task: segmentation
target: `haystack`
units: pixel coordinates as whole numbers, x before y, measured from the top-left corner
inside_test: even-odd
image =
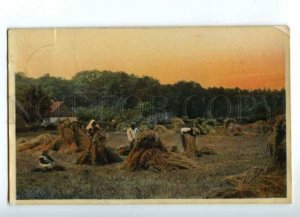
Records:
[[[147,130],[151,129],[150,128],[148,124],[141,124],[139,128],[140,131]]]
[[[215,126],[210,125],[204,122],[205,123],[202,123],[200,128],[199,129],[205,133],[206,131],[206,134],[211,134],[212,132],[212,134],[216,133]]]
[[[80,128],[78,123],[76,122],[64,121],[66,122],[59,123],[58,126],[59,135],[42,134],[33,139],[25,140],[18,140],[17,147],[17,151],[20,152],[26,150],[36,151],[47,150],[51,149],[57,151],[61,153],[70,153],[79,152],[84,150],[89,147],[90,141],[88,136],[84,129]]]
[[[237,122],[236,120],[231,118],[232,119],[229,119],[225,120],[225,124],[224,127],[226,134],[236,136],[242,135],[242,130],[240,126]]]
[[[154,132],[161,133],[167,133],[168,131],[168,129],[163,125],[155,125],[154,130],[153,128]]]
[[[210,133],[216,133],[216,129],[215,131],[216,125],[216,120],[214,119],[203,120],[203,119],[198,118],[194,120],[194,125],[193,123],[194,127],[195,127],[199,129],[199,134],[202,135],[206,135]]]
[[[286,176],[284,171],[280,170],[270,167],[265,168],[253,167],[243,173],[226,177],[226,182],[227,188],[218,189],[208,193],[208,198],[259,198],[282,197],[286,197]]]
[[[271,158],[274,164],[285,168],[286,162],[286,121],[285,116],[278,116],[273,127],[273,131],[268,140],[267,147],[267,152]]]
[[[197,167],[194,162],[187,158],[183,156],[168,151],[161,141],[155,134],[153,131],[147,130],[149,131],[144,131],[139,133],[136,140],[133,148],[130,152],[127,158],[124,162],[121,168],[128,169],[133,171],[140,170],[150,170],[159,171],[163,170],[184,169],[191,169]]]
[[[196,119],[193,124],[193,127],[195,127],[199,130],[199,134],[202,135],[207,135],[209,132],[204,125],[203,127],[202,124],[202,120],[200,120]]]
[[[104,132],[100,130],[95,133],[94,138],[89,147],[77,160],[77,164],[99,165],[109,164],[111,163],[120,162],[121,158],[108,147],[106,145],[106,137]]]
[[[206,127],[201,125],[197,125],[197,127],[199,130],[199,134],[202,135],[207,135],[209,132]]]
[[[19,138],[16,140],[16,144],[21,144],[26,142],[28,140],[24,138]]]
[[[59,151],[61,153],[69,153],[80,152],[84,150],[88,147],[90,146],[90,140],[87,133],[85,129],[80,128],[79,124],[76,122],[72,122],[65,121],[67,122],[60,123],[58,126],[59,133],[61,137],[62,141],[61,143],[56,145],[55,149]]]
[[[171,119],[171,124],[173,128],[173,129],[177,130],[176,131],[181,129],[185,124],[185,123],[181,118],[175,117]]]
[[[259,120],[254,123],[250,125],[250,128],[255,129],[256,133],[259,134],[267,134],[272,131],[272,125],[274,124],[269,124],[269,122],[267,121],[261,120]]]
[[[186,133],[182,135],[182,140],[183,140],[182,142],[185,153],[186,156],[190,158],[193,158],[197,156],[196,140],[196,136],[194,136],[188,133]]]
[[[19,140],[17,144],[17,152],[21,152],[27,150],[33,150],[31,151],[40,150],[45,150],[50,148],[57,142],[57,138],[54,138],[56,137],[49,134],[41,134],[35,138],[27,140]]]

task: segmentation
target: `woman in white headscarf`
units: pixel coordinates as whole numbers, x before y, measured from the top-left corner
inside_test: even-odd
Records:
[[[99,130],[100,130],[100,128],[99,124],[97,124],[95,120],[92,119],[87,126],[86,129],[88,133],[90,138],[93,139],[93,137],[96,131]]]

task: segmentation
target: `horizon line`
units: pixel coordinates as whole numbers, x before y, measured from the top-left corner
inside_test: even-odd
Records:
[[[25,75],[25,77],[33,79],[39,79],[46,76],[57,78],[70,81],[80,73],[89,72],[109,73],[124,73],[128,75],[134,76],[138,78],[141,78],[148,77],[158,81],[160,85],[174,85],[181,82],[191,82],[199,84],[203,89],[215,89],[213,88],[219,89],[223,88],[224,89],[238,89],[242,91],[254,91],[258,90],[269,91],[281,91],[286,89],[285,86],[282,87],[278,89],[277,88],[263,87],[256,88],[250,89],[241,89],[241,88],[237,86],[233,87],[229,87],[219,86],[220,87],[214,86],[204,86],[200,83],[196,81],[190,80],[179,80],[175,82],[171,83],[161,83],[161,80],[149,75],[136,75],[136,74],[123,71],[100,70],[96,69],[93,69],[91,70],[84,70],[76,72],[71,78],[66,78],[59,76],[52,75],[49,73],[45,73],[37,77],[33,77],[29,76],[26,72],[18,71],[20,72],[15,72],[15,74],[21,74]]]

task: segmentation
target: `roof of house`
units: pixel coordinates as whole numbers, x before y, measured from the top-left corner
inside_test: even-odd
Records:
[[[51,113],[53,113],[64,103],[61,101],[56,101],[52,100],[51,102],[52,102],[50,110]]]
[[[50,116],[53,117],[70,117],[74,116],[72,109],[65,105],[63,101],[56,101],[52,100],[51,102],[52,102],[50,109]]]

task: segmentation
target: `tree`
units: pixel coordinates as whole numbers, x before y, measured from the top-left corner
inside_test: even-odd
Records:
[[[41,87],[40,85],[36,86],[33,79],[27,77],[21,73],[17,73],[16,76],[16,117],[17,127],[24,128],[24,125],[43,120],[41,118],[48,116],[50,111],[51,101],[49,97]]]

